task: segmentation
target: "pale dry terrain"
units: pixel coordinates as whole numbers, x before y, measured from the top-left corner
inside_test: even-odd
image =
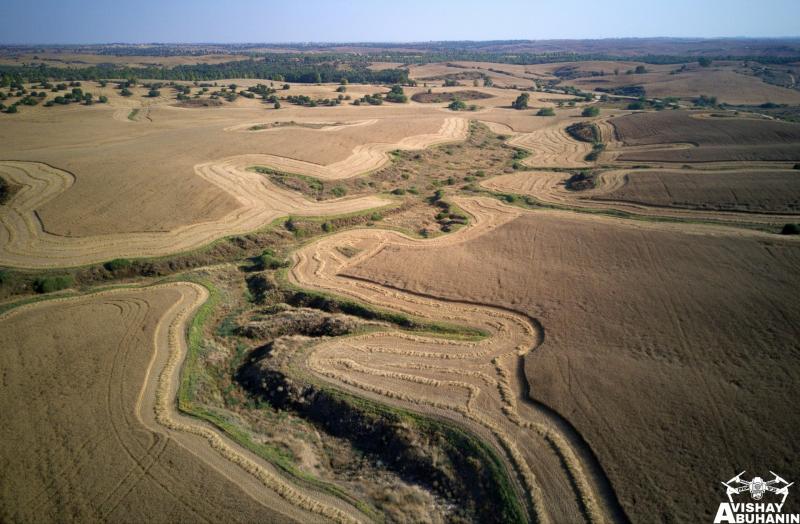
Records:
[[[797,445],[790,439],[777,438],[798,423],[791,407],[798,392],[798,350],[800,310],[795,299],[800,265],[800,244],[757,233],[742,233],[710,227],[645,224],[556,212],[524,212],[521,216],[467,241],[442,248],[437,245],[387,245],[346,268],[344,276],[415,295],[507,308],[540,322],[539,345],[526,355],[524,365],[531,396],[557,411],[573,425],[597,455],[630,519],[647,522],[653,514],[681,522],[707,519],[718,502],[718,494],[708,488],[745,463],[754,470],[796,470]],[[752,446],[748,435],[763,435],[760,446]],[[416,397],[423,388],[411,386],[403,391]],[[364,373],[356,365],[348,376]],[[695,494],[689,498],[674,495],[689,491]]]
[[[411,407],[415,410],[452,418],[493,439],[518,475],[521,493],[525,493],[539,522],[615,521],[624,517],[601,469],[578,435],[559,416],[530,401],[522,372],[523,357],[540,344],[543,336],[538,322],[501,304],[438,299],[421,289],[406,294],[401,279],[381,286],[347,277],[360,274],[361,268],[385,257],[385,253],[422,249],[459,250],[467,243],[491,234],[519,216],[521,212],[485,198],[456,201],[472,218],[475,224],[453,235],[430,241],[413,240],[395,232],[356,230],[340,233],[304,247],[296,254],[290,280],[304,287],[341,294],[377,305],[428,319],[482,328],[489,337],[479,342],[450,341],[398,333],[377,333],[317,344],[304,364],[313,372],[364,395]],[[350,258],[341,255],[347,248],[359,254]]]
[[[325,517],[343,521],[353,520],[345,512],[300,494],[279,477],[270,466],[220,437],[214,429],[177,413],[174,404],[181,363],[185,355],[185,325],[191,314],[208,296],[203,287],[182,282],[143,289],[116,290],[75,298],[49,301],[17,308],[0,316],[0,340],[4,393],[0,399],[6,418],[0,441],[0,496],[3,520],[45,522],[113,520],[122,522],[161,521],[314,521]]]

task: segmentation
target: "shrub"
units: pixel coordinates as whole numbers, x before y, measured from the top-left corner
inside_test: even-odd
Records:
[[[132,264],[130,260],[126,259],[114,259],[104,263],[103,266],[106,270],[111,271],[117,271],[128,267]]]
[[[466,104],[462,101],[458,99],[454,99],[448,106],[449,109],[454,111],[458,111],[465,110],[466,108]]]
[[[382,220],[382,218],[383,218],[381,214],[377,212],[375,212],[370,216],[370,220],[373,221],[373,222]]]
[[[345,187],[341,186],[336,186],[331,189],[331,193],[336,197],[342,197],[346,195],[347,194],[347,190]]]
[[[332,223],[328,221],[327,221],[322,224],[321,228],[324,232],[329,233],[333,231],[334,231],[334,227]]]
[[[159,97],[160,95],[160,91],[156,89],[150,89],[147,96],[152,98],[155,97]]]
[[[781,233],[783,235],[796,235],[800,234],[800,224],[794,223],[788,223],[783,226]]]
[[[627,108],[629,110],[642,110],[644,109],[644,105],[642,102],[638,101],[637,102],[633,102],[628,105]]]
[[[73,277],[66,275],[68,276],[59,276],[41,277],[34,280],[33,285],[33,289],[38,293],[50,293],[71,287],[74,283]]]
[[[598,116],[600,112],[598,107],[594,106],[592,106],[584,108],[581,114],[584,117],[594,117]]]
[[[548,107],[546,108],[541,108],[537,111],[536,116],[555,116],[555,112],[553,108]]]
[[[798,163],[793,166],[793,169],[798,170],[800,170],[800,163]]]
[[[287,267],[291,264],[288,260],[278,258],[272,249],[265,249],[260,256],[256,257],[255,263],[256,268],[260,270],[272,270]]]
[[[393,190],[392,191],[391,193],[395,195],[403,195],[405,194],[405,190],[401,188],[397,188]]]
[[[519,110],[528,108],[529,94],[527,93],[521,93],[512,104],[512,108]]]

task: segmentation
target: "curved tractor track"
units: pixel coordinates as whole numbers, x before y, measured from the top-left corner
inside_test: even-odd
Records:
[[[506,175],[501,175],[481,182],[481,186],[494,191],[519,194],[531,196],[544,203],[562,206],[570,206],[590,210],[619,210],[646,217],[694,220],[698,219],[726,223],[771,224],[797,221],[797,214],[714,210],[706,210],[656,205],[628,200],[615,199],[614,194],[628,183],[630,176],[650,172],[666,172],[685,173],[684,170],[655,169],[618,169],[602,172],[597,176],[595,188],[578,191],[567,190],[564,183],[572,174],[552,171],[540,171],[518,172]],[[746,168],[725,171],[729,173],[747,172]]]
[[[41,205],[65,191],[74,183],[74,175],[44,164],[33,162],[0,162],[0,174],[21,188],[6,205],[0,207],[0,266],[35,268],[44,268],[78,266],[122,257],[155,257],[198,248],[224,236],[246,233],[257,229],[280,217],[292,214],[310,216],[350,213],[387,205],[386,200],[376,196],[337,199],[314,203],[291,191],[279,188],[268,181],[267,177],[247,170],[250,158],[245,156],[202,164],[195,167],[196,173],[236,198],[241,205],[220,220],[190,224],[167,232],[126,233],[79,237],[66,237],[48,233],[36,212]]]
[[[108,478],[116,480],[106,486],[92,483],[60,482],[61,477],[75,475],[73,461],[67,460],[51,485],[33,498],[39,503],[22,506],[19,511],[31,512],[32,520],[38,520],[48,509],[52,498],[64,496],[91,501],[91,511],[100,519],[112,518],[119,508],[132,503],[130,498],[138,484],[149,483],[165,493],[194,493],[175,501],[194,515],[191,520],[208,521],[223,517],[195,492],[180,487],[193,480],[178,476],[170,458],[175,452],[163,453],[176,445],[188,451],[183,457],[203,462],[243,491],[263,507],[265,513],[281,521],[312,522],[328,521],[351,523],[367,521],[367,517],[343,502],[330,496],[299,489],[283,477],[267,462],[231,441],[211,425],[180,413],[176,401],[181,381],[182,365],[187,355],[187,330],[191,319],[210,294],[203,286],[187,282],[176,282],[144,288],[120,288],[83,296],[57,299],[20,306],[0,315],[0,322],[14,322],[14,317],[33,311],[43,314],[46,308],[83,308],[85,312],[118,310],[113,321],[125,325],[125,333],[116,346],[107,377],[98,379],[108,383],[108,398],[86,399],[86,402],[106,405],[105,421],[71,421],[68,428],[76,427],[74,439],[80,440],[80,431],[89,431],[100,440],[90,443],[92,448],[102,448],[106,454],[120,446],[134,466],[127,469],[109,463]],[[156,294],[170,292],[168,306],[158,320],[147,348],[143,348],[139,336]],[[139,354],[144,350],[152,357],[135,362],[147,362],[143,383],[135,396],[127,396],[124,391],[135,386],[128,384],[131,375],[141,377],[140,369],[130,369],[132,355]],[[62,436],[67,456],[76,447],[68,438],[74,434],[66,431]],[[139,437],[143,429],[152,435],[144,447]],[[62,492],[66,485],[78,486],[69,492]],[[91,431],[83,426],[98,423]],[[104,438],[104,431],[110,431],[111,438]],[[91,453],[81,460],[91,461]],[[53,466],[57,471],[61,465],[54,462]]]
[[[512,474],[539,522],[606,522],[626,519],[598,463],[579,435],[558,415],[529,399],[522,369],[524,356],[541,344],[544,332],[534,319],[496,306],[451,301],[412,293],[347,276],[347,270],[389,246],[453,245],[486,233],[525,212],[484,198],[454,199],[473,219],[472,225],[452,235],[430,240],[415,240],[396,232],[381,230],[352,230],[326,237],[298,250],[289,278],[295,285],[351,297],[368,303],[428,319],[478,327],[490,335],[479,341],[461,341],[384,331],[316,344],[301,365],[320,377],[359,394],[402,405],[418,411],[453,419],[500,446],[516,474]],[[359,253],[348,260],[337,248],[354,247]]]
[[[372,143],[356,146],[350,156],[341,161],[326,165],[319,164],[273,155],[249,155],[251,165],[256,164],[279,171],[304,175],[325,180],[339,180],[358,176],[380,168],[389,161],[388,151],[423,149],[434,145],[465,140],[469,129],[468,120],[463,118],[450,117],[445,119],[437,133],[410,136],[394,143]],[[317,131],[327,132],[334,131],[337,128],[328,128]],[[371,121],[365,121],[354,125],[367,125]]]

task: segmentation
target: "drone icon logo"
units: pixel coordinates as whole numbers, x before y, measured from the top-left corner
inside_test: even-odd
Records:
[[[757,475],[750,480],[742,479],[744,471],[725,482],[720,483],[725,486],[728,502],[720,503],[713,521],[716,524],[726,523],[739,524],[800,524],[800,514],[794,513],[783,513],[783,508],[789,493],[789,487],[795,483],[789,482],[770,470],[773,480],[765,480]],[[734,499],[745,493],[750,494],[749,501],[735,501]]]
[[[749,492],[752,499],[758,501],[762,499],[765,493],[770,492],[782,497],[781,506],[784,503],[788,495],[788,488],[795,483],[790,483],[775,473],[770,471],[774,478],[768,481],[764,481],[762,477],[755,476],[751,481],[742,480],[741,476],[746,472],[744,471],[727,481],[722,483],[726,488],[726,494],[732,504],[733,502],[733,495]]]

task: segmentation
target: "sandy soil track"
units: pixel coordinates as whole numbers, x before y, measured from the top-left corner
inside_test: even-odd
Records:
[[[453,341],[391,332],[377,333],[321,343],[314,348],[304,365],[318,375],[361,394],[408,406],[416,410],[453,418],[500,445],[509,458],[540,522],[612,521],[619,518],[619,509],[602,472],[579,438],[560,417],[530,401],[522,371],[522,357],[541,343],[541,333],[535,320],[513,312],[488,305],[454,302],[406,292],[383,286],[348,276],[348,269],[374,256],[387,247],[419,245],[440,246],[454,245],[484,234],[518,217],[521,212],[487,199],[458,199],[458,205],[472,216],[473,225],[453,235],[426,241],[415,240],[391,231],[354,230],[327,237],[297,251],[289,279],[297,285],[331,292],[429,319],[479,327],[491,334],[487,339],[477,342]],[[361,251],[348,260],[336,248],[347,244]]]
[[[0,316],[0,338],[3,342],[4,387],[15,393],[0,400],[7,412],[26,413],[25,417],[3,428],[0,455],[7,475],[0,475],[0,516],[15,521],[111,520],[116,521],[322,521],[355,522],[364,518],[337,500],[301,492],[281,477],[270,465],[226,439],[213,427],[177,412],[175,400],[186,348],[186,325],[209,294],[202,286],[183,282],[138,289],[118,289],[80,297],[52,300],[18,307]],[[15,411],[15,403],[27,403],[23,411]],[[27,467],[29,459],[46,467]]]
[[[495,191],[529,195],[545,203],[599,210],[616,209],[644,216],[668,217],[675,218],[712,220],[730,222],[762,223],[769,224],[791,222],[796,220],[796,214],[693,209],[685,209],[675,206],[662,205],[618,197],[620,193],[629,184],[629,177],[650,173],[669,173],[686,174],[686,171],[661,169],[645,170],[631,170],[622,169],[603,172],[598,176],[596,188],[579,191],[570,191],[565,188],[564,182],[570,177],[569,173],[542,171],[518,172],[493,178],[482,182],[482,186]],[[730,170],[723,172],[728,174],[749,173],[749,170]],[[691,176],[704,177],[702,173],[694,171]]]
[[[159,256],[197,248],[221,237],[248,232],[263,226],[276,218],[290,214],[317,215],[348,213],[386,205],[386,200],[373,196],[337,199],[319,203],[309,201],[296,193],[276,187],[262,175],[245,170],[259,159],[248,156],[238,156],[231,159],[201,164],[194,168],[197,174],[235,197],[240,206],[220,220],[196,223],[167,232],[128,233],[78,237],[68,237],[50,234],[44,228],[36,212],[40,206],[68,189],[74,181],[73,175],[44,164],[31,162],[0,162],[0,174],[22,187],[7,205],[0,207],[0,266],[38,268],[76,266],[122,257]]]
[[[446,119],[437,133],[411,136],[394,143],[371,143],[358,146],[354,148],[352,154],[344,160],[328,165],[324,165],[273,155],[254,155],[250,156],[253,164],[257,164],[277,170],[310,176],[325,180],[337,180],[354,177],[382,167],[389,161],[388,152],[396,149],[405,150],[421,149],[434,145],[454,141],[460,141],[466,138],[468,130],[468,119],[451,117]],[[329,128],[324,131],[335,130],[335,128]]]

